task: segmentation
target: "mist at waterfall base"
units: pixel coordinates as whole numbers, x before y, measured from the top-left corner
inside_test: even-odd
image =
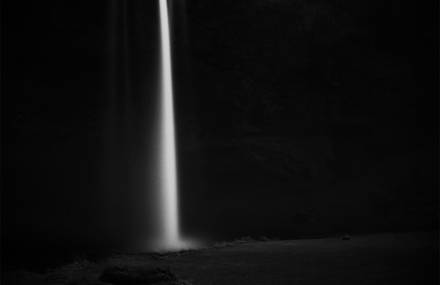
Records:
[[[438,227],[437,143],[438,85],[437,11],[428,1],[416,4],[403,1],[236,1],[177,1],[171,1],[172,33],[181,226],[184,233],[214,241],[234,239],[242,236],[290,238],[323,236],[344,233],[434,230]],[[156,216],[154,208],[156,180],[154,163],[158,104],[159,26],[157,1],[34,1],[25,5],[10,0],[4,6],[5,32],[2,95],[2,264],[41,266],[83,254],[91,255],[125,248],[133,242],[154,232]]]

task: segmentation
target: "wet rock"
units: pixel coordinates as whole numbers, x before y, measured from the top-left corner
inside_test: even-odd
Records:
[[[172,272],[167,269],[157,268],[152,268],[134,267],[130,268],[124,267],[110,267],[103,271],[100,277],[100,281],[112,284],[119,285],[128,285],[141,284],[145,285],[150,284],[172,284],[177,282],[177,278]]]
[[[347,234],[343,236],[342,235],[342,240],[351,240],[351,236]]]

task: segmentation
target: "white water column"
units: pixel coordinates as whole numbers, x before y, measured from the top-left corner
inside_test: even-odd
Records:
[[[172,249],[179,246],[180,242],[179,216],[178,193],[177,162],[176,150],[175,127],[173,92],[172,63],[170,38],[169,17],[169,12],[167,0],[159,0],[160,20],[161,67],[160,88],[160,151],[159,155],[160,171],[160,206],[159,212],[160,220],[160,227],[161,233],[159,233],[160,243],[159,247],[166,249]]]

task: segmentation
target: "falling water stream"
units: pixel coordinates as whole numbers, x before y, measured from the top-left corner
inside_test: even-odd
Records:
[[[160,88],[160,99],[159,128],[160,132],[159,159],[160,182],[159,193],[159,232],[157,241],[155,247],[160,250],[177,250],[189,247],[189,243],[183,240],[180,233],[179,214],[178,186],[176,145],[175,130],[175,123],[173,93],[172,58],[171,54],[169,9],[167,0],[159,0],[160,24],[161,65]]]

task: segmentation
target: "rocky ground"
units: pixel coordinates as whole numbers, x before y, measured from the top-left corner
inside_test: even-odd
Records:
[[[215,285],[252,284],[376,284],[438,284],[438,235],[433,233],[413,233],[409,234],[384,234],[357,236],[347,236],[330,238],[277,241],[269,240],[265,241],[245,240],[219,244],[205,249],[166,254],[119,254],[98,262],[91,262],[84,259],[43,273],[36,273],[21,271],[7,272],[3,274],[2,283],[6,285],[19,284],[170,284],[211,284]]]

